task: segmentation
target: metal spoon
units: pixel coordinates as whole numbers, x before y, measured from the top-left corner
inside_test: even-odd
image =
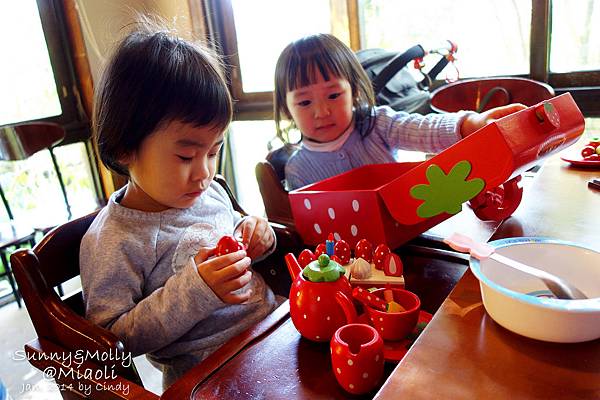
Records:
[[[454,233],[443,241],[451,247],[460,252],[468,253],[475,258],[479,260],[489,258],[520,271],[539,278],[558,299],[588,299],[586,295],[574,286],[565,280],[547,272],[522,263],[502,255],[495,253],[495,249],[488,244],[476,242],[469,237],[458,233]]]

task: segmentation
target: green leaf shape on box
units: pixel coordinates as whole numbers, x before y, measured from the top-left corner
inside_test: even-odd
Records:
[[[428,167],[426,171],[426,178],[430,184],[419,184],[414,186],[410,189],[410,193],[413,198],[419,199],[424,201],[417,209],[417,215],[422,218],[429,218],[444,213],[455,214],[461,211],[463,203],[473,198],[482,191],[485,186],[484,180],[480,178],[474,178],[470,180],[466,180],[472,168],[471,163],[466,160],[462,160],[455,164],[447,175],[444,172],[438,165],[433,164]]]

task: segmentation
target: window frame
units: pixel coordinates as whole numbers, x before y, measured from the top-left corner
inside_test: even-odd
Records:
[[[66,135],[60,146],[88,140],[91,136],[89,119],[84,110],[81,100],[80,91],[71,54],[66,22],[64,5],[62,1],[56,0],[36,0],[38,7],[43,32],[45,37],[57,91],[62,111],[62,115],[38,119],[34,121],[44,121],[55,122],[63,126],[66,131]]]
[[[557,95],[570,91],[586,118],[600,116],[600,108],[598,104],[600,97],[600,70],[586,71],[577,71],[566,73],[550,73],[551,0],[532,0],[532,11],[530,45],[530,72],[525,77],[548,83],[554,88]],[[227,64],[230,65],[229,75],[231,91],[235,101],[235,120],[273,119],[273,92],[243,92],[242,83],[232,5],[231,0],[198,0],[202,1],[207,21],[209,35],[226,58]],[[347,12],[350,47],[355,51],[361,48],[360,16],[358,6],[358,0],[329,0],[342,12]],[[345,7],[338,6],[340,2],[345,3]]]

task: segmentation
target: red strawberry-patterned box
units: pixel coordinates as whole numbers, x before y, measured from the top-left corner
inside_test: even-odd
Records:
[[[425,162],[380,164],[364,166],[290,192],[289,197],[296,228],[306,244],[315,245],[325,241],[329,233],[333,233],[336,240],[343,238],[353,247],[359,239],[365,238],[373,243],[386,243],[391,249],[399,246],[461,211],[463,203],[468,202],[477,216],[483,220],[503,220],[514,212],[521,201],[522,189],[519,185],[520,174],[537,164],[541,160],[574,144],[584,131],[584,118],[570,94],[566,93],[494,121]]]

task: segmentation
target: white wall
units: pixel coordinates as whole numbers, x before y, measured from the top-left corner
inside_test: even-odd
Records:
[[[91,70],[94,82],[98,81],[104,63],[113,47],[128,30],[127,26],[135,21],[136,13],[157,15],[161,17],[183,37],[190,38],[192,30],[188,0],[75,0],[77,5]]]

